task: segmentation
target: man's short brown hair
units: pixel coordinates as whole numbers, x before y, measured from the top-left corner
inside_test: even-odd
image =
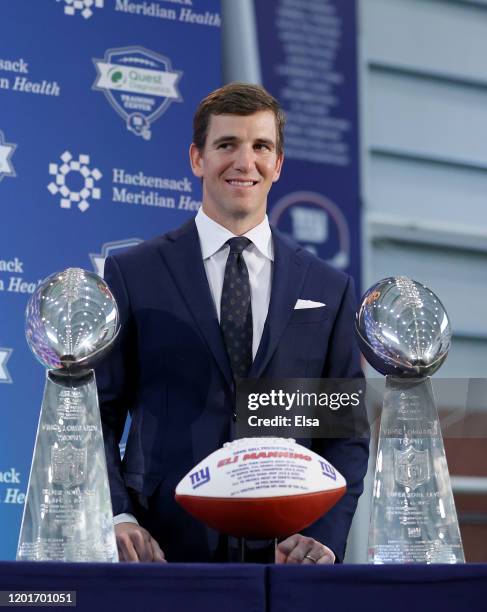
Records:
[[[277,139],[276,148],[278,156],[283,152],[284,144],[284,135],[285,115],[277,100],[272,96],[261,86],[252,84],[233,82],[213,91],[200,102],[193,119],[193,142],[200,151],[204,150],[211,115],[218,115],[227,114],[247,116],[260,111],[272,111],[275,117]]]

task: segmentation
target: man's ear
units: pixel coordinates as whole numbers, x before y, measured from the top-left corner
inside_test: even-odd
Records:
[[[276,162],[276,166],[273,178],[273,182],[277,182],[279,179],[284,159],[284,153],[281,153],[278,157]]]
[[[190,161],[192,170],[194,175],[200,178],[204,177],[203,176],[203,161],[201,153],[197,146],[192,142],[190,146],[189,153]]]

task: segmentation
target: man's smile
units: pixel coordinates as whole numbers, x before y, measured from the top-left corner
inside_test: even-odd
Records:
[[[257,181],[252,180],[236,179],[226,179],[227,183],[233,186],[240,187],[251,187],[257,184],[259,182]]]

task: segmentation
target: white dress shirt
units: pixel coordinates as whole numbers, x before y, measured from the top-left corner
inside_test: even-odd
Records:
[[[248,270],[251,293],[251,299],[253,330],[252,355],[254,359],[260,342],[269,306],[271,291],[272,265],[274,254],[272,236],[267,215],[261,223],[244,234],[252,243],[243,252],[243,257]],[[235,237],[233,233],[210,218],[200,208],[195,218],[206,274],[218,318],[220,322],[220,305],[225,269],[230,247],[224,243],[229,239]]]
[[[251,299],[253,330],[252,355],[255,357],[261,339],[270,301],[272,274],[272,263],[274,259],[274,251],[272,237],[267,215],[261,223],[244,234],[252,243],[242,253],[248,270],[251,293]],[[213,220],[204,213],[201,206],[195,218],[205,270],[218,319],[220,321],[221,298],[225,269],[230,247],[224,243],[229,239],[235,237],[233,233]],[[133,515],[124,513],[114,517],[114,524],[125,522],[138,523]]]

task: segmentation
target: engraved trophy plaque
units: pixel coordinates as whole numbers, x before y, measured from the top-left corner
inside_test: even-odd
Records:
[[[17,560],[36,560],[117,562],[118,556],[113,525],[113,519],[95,377],[92,367],[111,347],[119,329],[119,319],[116,303],[105,282],[93,273],[75,267],[48,277],[31,297],[26,310],[26,335],[29,346],[40,362],[48,368],[17,552]]]
[[[440,426],[430,376],[442,365],[450,348],[451,330],[447,314],[439,299],[423,285],[406,277],[392,277],[380,281],[365,294],[357,313],[356,326],[362,352],[371,365],[386,377],[386,383],[378,445],[369,537],[368,561],[375,564],[396,563],[465,563],[464,555]]]

